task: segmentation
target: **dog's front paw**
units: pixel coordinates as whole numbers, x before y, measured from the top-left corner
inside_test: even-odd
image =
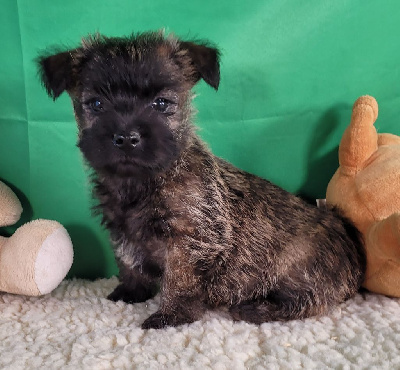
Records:
[[[142,325],[142,329],[160,329],[169,326],[178,326],[184,324],[193,322],[194,318],[190,317],[177,313],[166,313],[161,311],[157,311],[144,321]]]
[[[134,289],[127,288],[124,284],[119,284],[112,293],[108,295],[107,299],[115,302],[121,300],[127,303],[134,303],[143,302],[151,298],[155,295],[155,291],[150,288],[147,288],[142,286],[138,286]]]
[[[174,320],[172,319],[171,315],[166,315],[159,311],[153,314],[144,321],[142,325],[142,329],[159,329],[163,328],[167,326],[174,326],[173,323]]]

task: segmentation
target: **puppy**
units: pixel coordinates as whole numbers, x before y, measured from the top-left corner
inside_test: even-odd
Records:
[[[357,230],[334,211],[320,210],[267,181],[237,168],[212,154],[196,134],[192,121],[191,88],[201,79],[216,90],[220,86],[219,51],[209,44],[184,41],[154,31],[122,38],[109,38],[98,35],[85,38],[79,48],[39,58],[41,79],[49,95],[55,100],[65,89],[71,97],[79,131],[78,145],[88,163],[94,170],[93,185],[103,223],[110,233],[120,273],[120,283],[108,298],[114,301],[142,302],[154,296],[161,284],[161,303],[158,311],[144,321],[142,328],[159,328],[190,323],[201,318],[206,309],[225,307],[234,319],[259,324],[267,321],[299,319],[322,314],[355,294],[363,281],[366,262],[365,252]]]

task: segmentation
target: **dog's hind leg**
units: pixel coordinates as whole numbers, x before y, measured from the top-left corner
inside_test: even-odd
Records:
[[[245,321],[256,324],[261,324],[265,322],[276,321],[284,321],[302,319],[313,316],[321,315],[326,313],[328,309],[328,305],[319,303],[309,295],[297,295],[290,298],[286,297],[281,300],[274,296],[268,296],[265,300],[260,299],[242,302],[230,307],[229,311],[233,319],[237,321]]]

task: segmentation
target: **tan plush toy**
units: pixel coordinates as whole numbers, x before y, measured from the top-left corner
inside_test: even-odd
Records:
[[[37,296],[49,293],[63,280],[72,265],[73,257],[73,250],[71,240],[65,228],[57,222],[46,220],[36,220],[20,226],[10,238],[0,236],[0,291],[10,293]],[[22,206],[13,191],[0,181],[0,226],[7,226],[12,225],[18,221],[22,212]]]
[[[370,291],[400,298],[400,137],[390,134],[377,134],[374,124],[378,114],[378,106],[376,100],[369,96],[362,96],[355,102],[350,124],[344,132],[339,148],[339,160],[340,166],[329,183],[326,196],[328,205],[334,205],[340,207],[344,212],[355,224],[364,236],[367,253],[367,269],[366,276],[363,286]]]

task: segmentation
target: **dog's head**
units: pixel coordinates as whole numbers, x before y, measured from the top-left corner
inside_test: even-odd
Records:
[[[124,176],[137,175],[144,172],[157,173],[166,169],[177,157],[191,135],[190,114],[191,89],[201,78],[217,90],[219,83],[219,55],[218,50],[203,43],[181,41],[171,36],[166,37],[160,32],[137,34],[126,38],[109,38],[98,35],[84,39],[80,48],[41,57],[38,61],[42,81],[49,95],[55,99],[64,91],[68,92],[73,102],[75,114],[79,130],[79,140],[78,145],[91,166],[97,171]]]

